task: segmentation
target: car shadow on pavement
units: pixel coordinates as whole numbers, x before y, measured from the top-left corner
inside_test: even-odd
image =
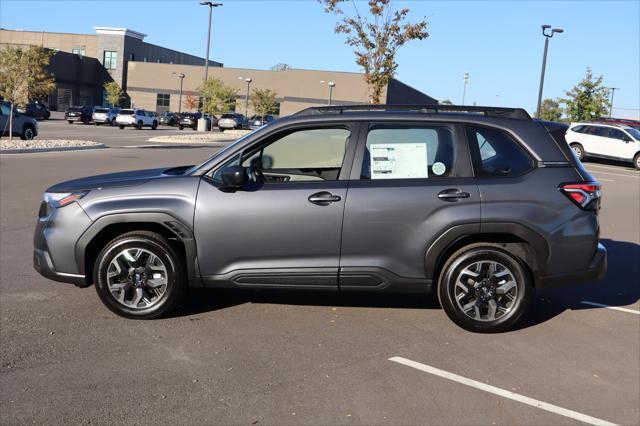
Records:
[[[580,303],[586,301],[613,306],[623,306],[632,304],[640,299],[640,245],[632,243],[605,239],[601,241],[608,250],[608,272],[603,280],[591,283],[574,285],[562,288],[537,290],[532,293],[532,299],[525,317],[517,328],[522,329],[542,323],[560,314],[566,310],[599,309],[603,308]],[[278,290],[266,289],[256,290],[242,289],[234,290],[212,289],[193,289],[172,316],[176,317],[194,315],[219,310],[246,303],[259,303],[312,306],[424,309],[441,309],[436,294],[372,293],[355,293],[325,292],[309,290]]]
[[[558,315],[567,310],[604,309],[600,307],[582,303],[586,301],[611,306],[624,306],[632,304],[640,300],[640,245],[630,242],[605,239],[600,241],[607,249],[608,266],[606,276],[600,281],[554,289],[544,289],[535,291],[526,316],[519,328],[524,328],[544,322]]]

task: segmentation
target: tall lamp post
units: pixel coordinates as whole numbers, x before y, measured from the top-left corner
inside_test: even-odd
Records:
[[[611,91],[610,105],[609,116],[609,118],[613,118],[612,117],[613,102],[615,90],[620,90],[620,88],[613,87],[609,87],[611,88],[607,88]]]
[[[469,72],[465,72],[463,75],[463,88],[462,105],[465,105],[466,89],[467,85],[469,81],[470,76]]]
[[[329,92],[328,105],[330,106],[332,103],[332,94],[333,90],[336,85],[337,84],[333,81],[331,81],[327,83],[329,87]]]
[[[250,87],[252,80],[252,78],[248,77],[243,77],[242,76],[238,77],[239,80],[243,80],[246,82],[247,86],[246,96],[245,103],[245,116],[249,115],[248,114],[248,107],[250,92]]]
[[[552,26],[546,24],[541,26],[543,36],[545,37],[545,41],[543,59],[540,81],[539,88],[536,117],[540,119],[541,111],[542,97],[544,81],[548,48],[549,40],[556,33],[563,33],[564,29],[555,28],[548,31]]]
[[[174,72],[171,74],[177,75],[180,80],[180,84],[179,101],[179,105],[178,112],[181,113],[182,100],[183,88],[183,81],[185,77],[185,74],[183,73],[178,73]]]
[[[207,41],[206,55],[205,62],[205,70],[204,81],[206,82],[208,78],[209,57],[210,47],[211,32],[212,10],[213,8],[222,6],[222,3],[216,3],[209,1],[203,1],[199,3],[204,6],[208,6],[209,8],[208,30]],[[203,116],[198,121],[198,129],[206,130],[207,124],[206,118],[204,116],[204,111],[206,104],[206,97],[203,97]],[[211,129],[213,132],[213,125],[211,125]]]

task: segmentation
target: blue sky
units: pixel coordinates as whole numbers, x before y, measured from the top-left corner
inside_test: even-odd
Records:
[[[399,51],[398,79],[436,98],[461,102],[463,85],[462,76],[466,70],[471,74],[466,99],[468,104],[511,106],[522,106],[533,112],[536,102],[544,39],[540,33],[540,25],[547,23],[566,31],[551,39],[545,83],[544,97],[560,97],[583,77],[589,65],[596,75],[604,75],[605,85],[622,88],[615,95],[615,116],[636,116],[640,114],[640,1],[397,1],[395,7],[410,7],[412,19],[426,18],[429,23],[430,38],[409,43]],[[265,69],[278,62],[287,63],[296,68],[359,71],[350,48],[344,44],[344,37],[333,32],[336,17],[322,13],[322,6],[313,0],[265,1],[223,0],[224,6],[214,10],[211,58],[223,62],[225,66]],[[147,34],[146,41],[204,57],[206,45],[207,9],[194,0],[170,1],[55,1],[1,0],[0,5],[0,24],[3,28],[85,33],[93,34],[93,26],[127,27]],[[356,2],[361,11],[366,9],[366,3]]]

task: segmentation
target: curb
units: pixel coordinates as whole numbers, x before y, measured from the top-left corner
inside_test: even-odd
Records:
[[[153,137],[147,140],[148,142],[159,143],[182,144],[226,144],[234,142],[240,137],[231,139],[221,140],[214,140],[198,139],[166,140],[159,140],[159,137]]]
[[[101,144],[86,146],[76,146],[62,147],[40,148],[30,148],[14,149],[0,150],[0,155],[9,154],[41,153],[51,152],[72,151],[85,150],[100,149],[104,149],[108,147],[106,145],[101,143]]]

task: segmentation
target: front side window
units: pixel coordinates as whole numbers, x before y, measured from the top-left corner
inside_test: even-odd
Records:
[[[625,135],[622,131],[617,129],[609,128],[608,137],[613,139],[622,140],[624,139]]]
[[[116,69],[117,65],[117,52],[113,51],[104,51],[103,64],[105,68],[106,69],[110,70],[112,69]]]
[[[170,94],[166,94],[158,93],[157,95],[157,99],[156,106],[159,107],[169,107],[170,103]]]
[[[514,139],[504,132],[496,129],[480,127],[467,127],[467,138],[473,151],[477,150],[477,155],[479,161],[477,174],[483,176],[515,176],[523,174],[532,168],[533,164],[532,160],[518,144]]]
[[[337,180],[339,176],[350,135],[350,131],[344,128],[327,128],[294,131],[253,150],[243,157],[242,166],[262,171],[266,183],[278,183],[300,181],[320,181]]]
[[[452,131],[447,127],[443,126],[409,127],[393,127],[375,126],[368,132],[361,172],[361,179],[408,179],[441,178],[451,176],[455,155]]]

